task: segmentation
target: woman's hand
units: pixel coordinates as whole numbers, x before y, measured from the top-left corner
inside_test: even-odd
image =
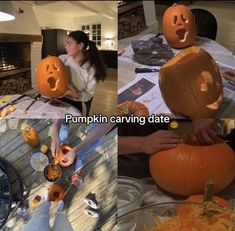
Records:
[[[65,93],[65,94],[57,98],[62,98],[67,96],[71,96],[71,97],[79,99],[79,95],[76,89],[71,85],[67,87],[69,88],[68,89]]]
[[[219,142],[220,140],[216,133],[217,128],[216,121],[213,119],[194,119],[193,122],[193,130],[199,142],[204,145],[213,144]]]
[[[58,152],[60,148],[60,141],[58,137],[59,136],[52,136],[51,148],[52,156],[55,157],[56,157],[56,155]]]
[[[175,131],[170,131],[160,130],[142,138],[141,145],[142,152],[148,154],[152,154],[158,152],[162,150],[170,149],[176,147],[177,144],[182,143],[182,140],[179,135],[174,132]]]
[[[225,79],[229,81],[233,81],[231,82],[235,83],[235,69],[229,69],[223,72],[225,73],[222,74]]]

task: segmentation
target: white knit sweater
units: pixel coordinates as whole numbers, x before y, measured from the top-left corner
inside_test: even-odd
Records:
[[[82,101],[86,102],[88,101],[94,96],[97,85],[97,82],[94,76],[95,75],[95,71],[93,67],[92,66],[89,70],[89,63],[84,63],[83,66],[80,65],[73,60],[73,57],[66,55],[68,54],[64,54],[59,56],[59,57],[64,63],[67,69],[69,77],[70,82],[76,89],[79,93],[79,99],[70,97],[65,97],[72,100],[77,101]]]

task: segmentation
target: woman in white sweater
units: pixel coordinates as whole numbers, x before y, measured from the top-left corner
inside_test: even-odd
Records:
[[[96,88],[99,80],[104,80],[106,76],[106,72],[104,64],[99,54],[99,52],[94,42],[89,40],[88,36],[82,31],[74,31],[68,35],[65,48],[67,54],[60,55],[59,58],[63,61],[67,68],[69,74],[70,80],[69,90],[62,96],[61,100],[66,102],[72,105],[78,109],[82,112],[82,102],[87,102],[91,100],[95,93]]]

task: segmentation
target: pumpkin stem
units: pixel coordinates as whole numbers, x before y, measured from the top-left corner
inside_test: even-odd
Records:
[[[173,3],[172,7],[174,7],[178,5],[177,3]]]
[[[205,188],[204,196],[203,201],[204,202],[213,202],[214,200],[214,183],[211,179],[206,183]]]

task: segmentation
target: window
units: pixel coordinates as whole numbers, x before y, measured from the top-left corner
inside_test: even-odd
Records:
[[[97,46],[101,46],[101,24],[94,24],[90,25],[82,25],[82,31],[84,31],[89,37],[89,39],[93,41]]]
[[[90,25],[82,25],[82,31],[86,33],[90,39]]]

